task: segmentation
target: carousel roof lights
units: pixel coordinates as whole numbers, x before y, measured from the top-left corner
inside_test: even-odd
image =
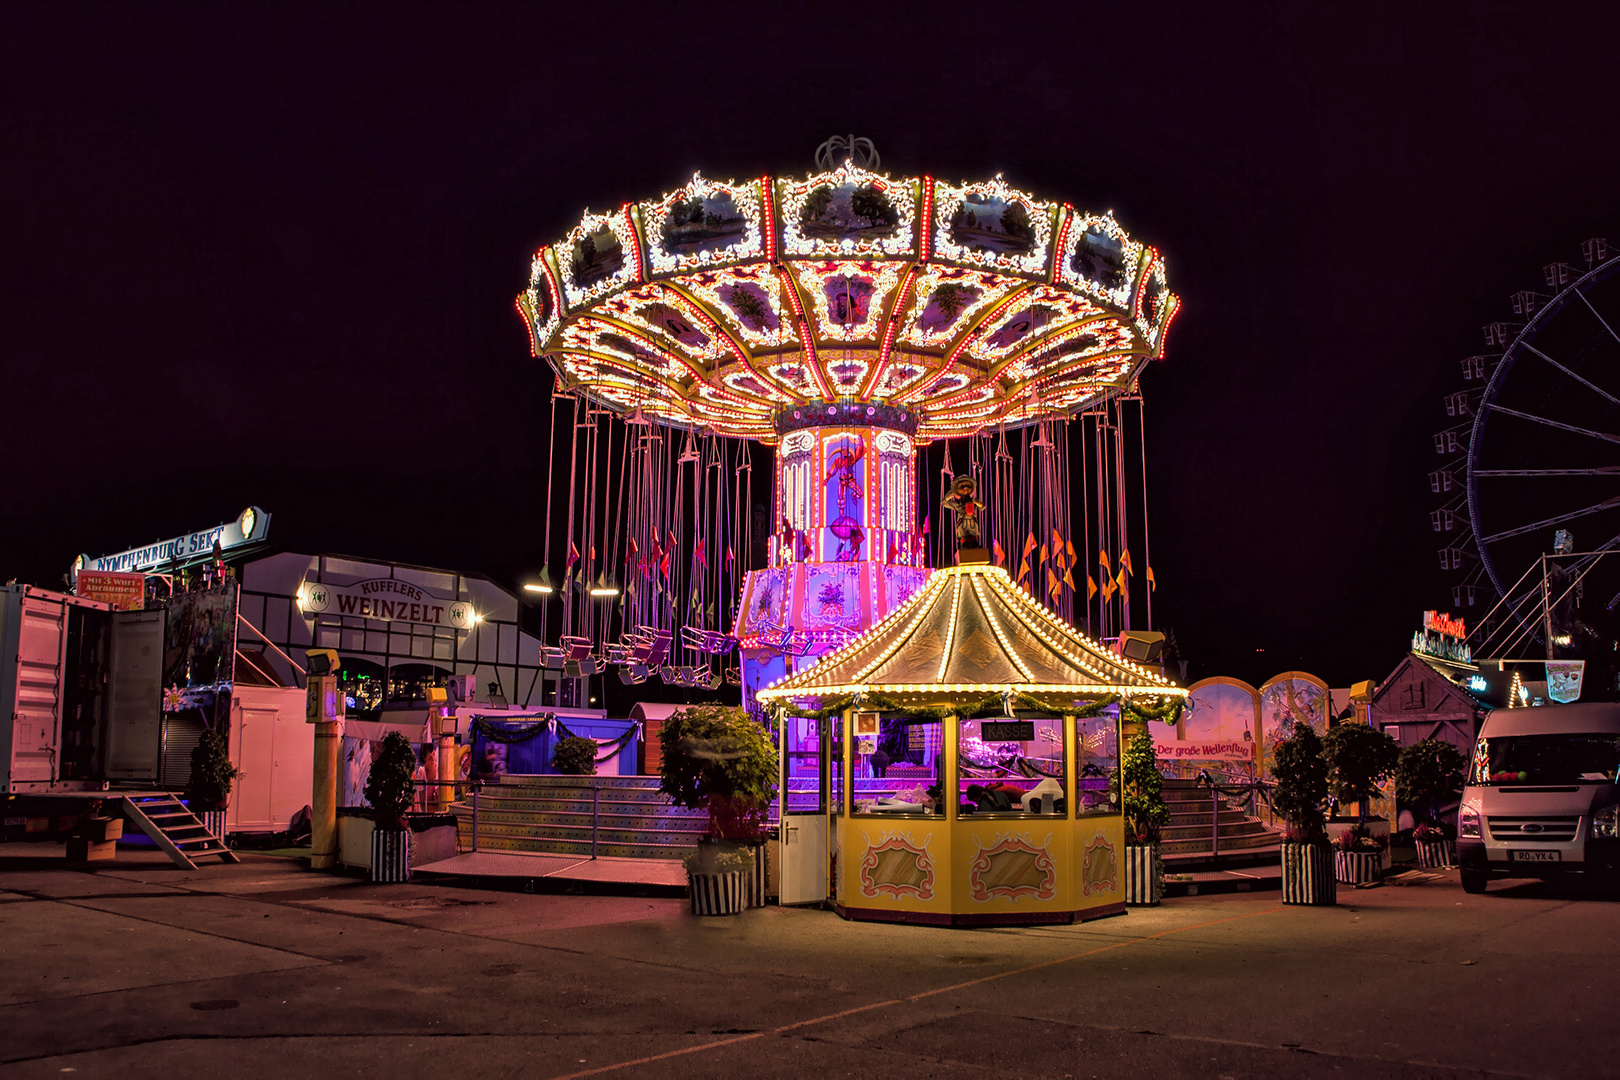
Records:
[[[623,414],[638,408],[656,421],[775,443],[771,417],[786,408],[849,396],[868,402],[915,403],[920,443],[978,430],[988,423],[1021,425],[1082,408],[1128,389],[1142,364],[1162,354],[1164,332],[1177,307],[1158,251],[1129,237],[1114,219],[1036,197],[1001,178],[961,184],[868,171],[857,159],[807,177],[717,181],[697,174],[675,191],[607,212],[587,212],[562,241],[537,251],[518,307],[529,326],[533,351],[557,368],[560,391],[578,391]],[[1089,331],[1097,344],[1065,349],[1064,342]],[[1042,402],[1027,400],[1038,385]]]

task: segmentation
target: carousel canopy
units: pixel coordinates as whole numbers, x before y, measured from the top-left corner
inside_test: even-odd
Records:
[[[535,253],[528,287],[516,300],[530,330],[533,353],[554,365],[562,393],[581,393],[617,412],[769,443],[838,403],[888,413],[923,441],[1070,414],[1129,388],[1145,361],[1162,355],[1165,331],[1177,307],[1158,250],[1129,236],[1113,217],[1038,198],[996,179],[962,184],[873,173],[853,164],[807,177],[720,182],[698,176],[672,193],[603,213],[589,213],[564,239]]]
[[[757,693],[761,701],[829,699],[852,694],[873,693],[922,703],[944,705],[976,701],[998,692],[1032,695],[1053,707],[1103,695],[1184,697],[1187,692],[1143,666],[1109,651],[1061,620],[1012,583],[1005,569],[985,563],[971,563],[935,571],[921,589],[878,626],[810,669],[784,679]]]

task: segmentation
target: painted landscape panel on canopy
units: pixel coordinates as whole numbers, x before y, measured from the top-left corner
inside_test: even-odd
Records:
[[[639,207],[652,275],[661,276],[764,258],[766,248],[762,192],[759,181],[741,183],[713,181],[697,175],[689,183],[659,199],[642,202]]]
[[[783,179],[776,180],[783,249],[785,255],[839,257],[860,256],[891,258],[917,255],[917,212],[918,186],[914,180],[896,180],[847,164],[832,172],[813,175],[803,180]]]
[[[1040,201],[998,179],[956,186],[938,180],[934,186],[933,256],[939,261],[987,268],[1035,278],[1044,277],[1048,261],[1056,204]]]
[[[640,270],[636,256],[637,242],[625,212],[614,212],[605,214],[586,213],[580,224],[573,229],[558,247],[559,268],[568,311],[574,311],[639,280]]]

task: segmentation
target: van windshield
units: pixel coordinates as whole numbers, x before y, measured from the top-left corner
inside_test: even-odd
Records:
[[[1476,785],[1614,783],[1620,766],[1620,734],[1570,733],[1495,737],[1480,740],[1476,747],[1469,782]]]

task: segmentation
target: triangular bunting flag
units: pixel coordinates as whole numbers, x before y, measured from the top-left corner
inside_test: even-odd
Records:
[[[1146,573],[1146,578],[1151,592],[1156,590],[1156,581],[1152,567],[1148,565]]]
[[[1027,538],[1021,554],[1021,558],[1026,559],[1037,549],[1037,542],[1032,531]]]
[[[1005,554],[998,540],[992,540],[992,557],[993,561],[996,566],[1004,566],[1006,561]]]
[[[1087,575],[1087,598],[1088,602],[1095,597],[1099,590],[1094,579],[1091,575]]]
[[[1038,564],[1045,564],[1048,560],[1048,549],[1046,545],[1042,544],[1039,550],[1039,559]]]
[[[1119,572],[1116,582],[1123,602],[1129,604],[1129,595],[1128,580],[1126,571],[1122,568]]]
[[[565,571],[572,568],[581,559],[577,548],[571,540],[569,546],[568,553],[565,564]]]
[[[1027,555],[1020,564],[1015,579],[1016,583],[1023,584],[1029,576],[1030,570],[1030,566]]]
[[[1100,549],[1098,558],[1099,564],[1106,572],[1109,578],[1112,578],[1113,574],[1112,564],[1108,553],[1106,549]]]
[[[706,553],[706,541],[700,536],[696,541],[694,552],[694,560],[706,570],[708,569],[708,563]]]
[[[1130,574],[1134,574],[1134,570],[1129,551],[1128,549],[1122,551],[1119,559],[1120,565],[1125,572]]]

